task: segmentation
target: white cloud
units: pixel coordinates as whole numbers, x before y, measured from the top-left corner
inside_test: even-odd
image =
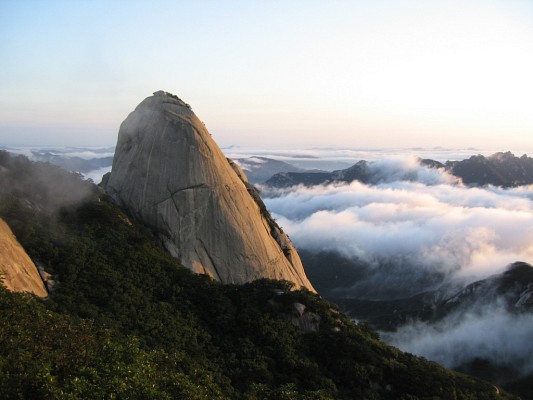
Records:
[[[84,178],[87,179],[91,179],[94,183],[98,184],[102,181],[102,177],[107,173],[111,171],[112,167],[108,166],[109,167],[104,167],[99,169],[93,170],[83,174]]]
[[[378,184],[368,185],[357,182],[285,189],[262,188],[265,203],[298,248],[312,252],[333,251],[350,258],[365,261],[369,271],[352,288],[337,288],[336,295],[377,298],[406,297],[417,292],[444,287],[449,290],[503,271],[511,262],[519,261],[533,262],[533,186],[505,189],[495,187],[479,188],[466,187],[444,172],[421,167],[414,158],[378,160],[370,166]],[[385,341],[403,350],[439,362],[448,367],[457,367],[476,358],[486,359],[496,364],[511,366],[526,374],[533,371],[531,338],[533,334],[533,320],[530,314],[516,315],[509,313],[496,302],[455,312],[437,323],[414,322],[401,327],[395,332],[380,333]],[[362,268],[360,263],[353,263],[353,268]]]
[[[533,346],[531,346],[531,338],[533,334],[533,319],[529,314],[517,315],[511,314],[501,308],[489,307],[479,312],[462,313],[459,319],[456,313],[435,324],[430,324],[418,322],[404,326],[393,333],[381,333],[382,338],[389,343],[403,350],[438,362],[449,368],[457,367],[476,358],[486,359],[497,365],[506,365],[517,368],[526,374],[533,372]]]
[[[514,189],[484,188],[470,188],[454,183],[450,176],[434,169],[430,176],[426,168],[415,167],[408,162],[402,166],[411,170],[414,181],[396,181],[398,161],[390,163],[381,163],[382,171],[390,172],[388,182],[372,186],[356,182],[344,185],[336,184],[308,188],[304,187],[276,190],[262,189],[266,204],[298,248],[314,251],[335,251],[348,257],[355,257],[366,261],[377,268],[385,262],[403,260],[401,268],[417,272],[433,272],[446,275],[450,280],[470,281],[483,278],[501,271],[513,261],[533,261],[533,186]]]

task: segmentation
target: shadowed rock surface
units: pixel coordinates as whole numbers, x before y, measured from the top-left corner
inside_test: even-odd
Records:
[[[111,173],[103,182],[106,191],[113,199],[154,230],[162,238],[168,251],[185,266],[198,273],[204,273],[224,283],[244,283],[260,278],[285,279],[314,291],[305,274],[299,256],[288,238],[272,219],[262,204],[254,199],[254,190],[246,181],[244,173],[235,165],[231,165],[216,144],[202,122],[198,119],[189,106],[176,96],[160,91],[144,100],[127,118],[121,125]]]
[[[446,169],[458,177],[460,177],[465,184],[478,186],[491,185],[506,187],[512,187],[533,184],[533,159],[524,154],[520,157],[517,157],[509,151],[507,152],[499,152],[487,157],[481,155],[473,156],[468,159],[460,161],[450,161],[446,163]]]
[[[9,227],[4,220],[0,219],[0,279],[7,288],[12,291],[23,292],[29,292],[41,297],[47,297],[47,292],[45,288],[36,266],[19,243]]]

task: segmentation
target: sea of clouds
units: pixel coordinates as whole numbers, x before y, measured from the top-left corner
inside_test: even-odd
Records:
[[[39,155],[44,154],[49,154],[61,157],[69,158],[76,157],[86,160],[109,157],[114,156],[114,147],[52,147],[48,148],[48,147],[4,147],[0,146],[0,148],[14,154],[21,154],[26,156],[32,160],[40,160]]]
[[[262,194],[268,208],[298,248],[314,252],[334,251],[347,257],[360,259],[377,268],[388,260],[403,260],[401,267],[405,270],[415,268],[444,275],[449,281],[458,280],[467,283],[501,272],[512,262],[533,260],[533,186],[505,189],[493,187],[471,188],[463,185],[454,177],[443,171],[421,166],[414,157],[402,159],[384,160],[371,164],[378,183],[369,185],[358,182],[307,187],[302,186],[286,189],[262,188]]]
[[[0,146],[0,150],[5,150],[13,154],[18,154],[23,155],[33,161],[46,161],[49,155],[65,159],[74,158],[79,158],[85,160],[90,160],[108,158],[114,156],[115,147],[34,147],[30,146],[12,147],[4,147]],[[111,165],[109,165],[83,173],[82,174],[85,179],[89,179],[98,184],[106,173],[111,171]]]
[[[319,169],[329,171],[346,168],[361,160],[374,161],[395,159],[415,156],[422,158],[427,158],[442,162],[465,159],[478,154],[489,156],[503,149],[469,148],[462,149],[438,147],[432,148],[343,148],[332,147],[328,148],[320,147],[296,148],[276,148],[230,146],[221,148],[225,155],[232,159],[242,159],[256,156],[265,157],[286,162],[298,167],[306,169]],[[525,153],[532,154],[533,150],[528,152],[523,149],[504,149],[513,151],[516,155],[520,156]]]
[[[363,260],[375,273],[370,278],[344,290],[338,295],[358,298],[364,288],[368,297],[379,298],[388,292],[400,297],[442,287],[456,288],[504,271],[510,263],[517,261],[533,262],[533,186],[505,189],[494,187],[474,188],[463,185],[460,181],[443,171],[421,166],[415,157],[401,157],[377,161],[371,166],[375,184],[364,184],[359,182],[281,189],[262,187],[262,195],[268,208],[298,248],[315,253],[332,250],[349,259]],[[436,323],[414,322],[399,328],[396,332],[382,333],[383,339],[401,349],[439,362],[448,367],[457,367],[476,358],[481,358],[516,368],[525,374],[533,372],[533,319],[530,314],[513,315],[495,303],[480,309],[457,312]],[[433,287],[425,286],[432,281]],[[372,297],[372,284],[375,292]]]

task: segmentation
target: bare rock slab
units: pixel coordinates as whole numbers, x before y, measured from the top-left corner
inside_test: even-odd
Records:
[[[153,229],[163,240],[169,252],[185,266],[198,273],[204,273],[224,283],[240,284],[261,278],[282,279],[294,282],[297,288],[302,286],[315,291],[306,276],[298,254],[288,238],[275,223],[260,203],[255,200],[253,190],[247,182],[244,172],[228,161],[207,130],[188,105],[176,96],[160,91],[142,101],[121,125],[111,173],[105,184],[105,190],[118,203],[126,208],[138,219]]]

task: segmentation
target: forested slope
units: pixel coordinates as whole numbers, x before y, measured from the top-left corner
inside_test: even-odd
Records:
[[[55,168],[0,154],[0,215],[7,221],[30,256],[53,276],[55,283],[48,300],[43,301],[26,294],[11,293],[0,287],[0,397],[4,399],[18,398],[261,399],[343,399],[366,398],[401,399],[432,398],[451,399],[508,398],[492,385],[445,369],[436,364],[401,352],[382,343],[370,329],[355,323],[338,311],[335,306],[309,291],[290,291],[290,283],[262,280],[240,286],[219,284],[204,276],[192,274],[170,257],[150,231],[139,225],[111,202],[94,186]],[[65,203],[44,182],[53,182],[59,190],[71,195]],[[301,322],[311,316],[315,324],[309,330]],[[73,202],[74,192],[81,195]]]

